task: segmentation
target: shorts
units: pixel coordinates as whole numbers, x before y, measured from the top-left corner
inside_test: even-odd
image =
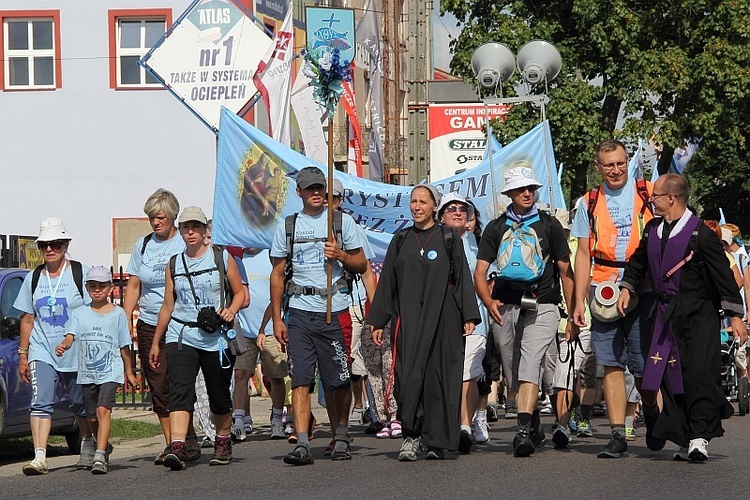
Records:
[[[319,370],[320,378],[325,391],[330,392],[350,386],[350,353],[352,325],[348,309],[332,313],[332,321],[330,325],[326,323],[326,313],[313,312],[290,308],[287,315],[288,323],[288,353],[290,373],[292,380],[292,388],[311,385],[316,379],[316,366]]]
[[[156,327],[139,320],[137,323],[137,334],[138,354],[141,367],[147,381],[151,397],[153,410],[158,416],[163,417],[168,416],[169,410],[169,387],[168,368],[166,355],[165,336],[163,336],[159,344],[159,367],[154,369],[149,361],[149,356],[152,345]]]
[[[606,367],[628,368],[635,378],[642,378],[646,357],[650,346],[651,332],[648,317],[653,301],[653,292],[648,292],[640,295],[638,305],[625,317],[613,322],[601,322],[592,316],[591,323],[591,340],[596,356],[597,364]],[[590,298],[592,301],[595,288],[591,287]]]
[[[350,306],[349,310],[352,321],[351,357],[352,359],[351,373],[353,378],[357,378],[367,376],[368,373],[364,362],[361,344],[361,339],[364,326],[364,322],[359,311],[359,306]]]
[[[279,343],[273,335],[267,335],[265,338],[264,348],[262,352],[258,347],[255,339],[246,338],[246,352],[236,358],[235,365],[235,369],[239,370],[243,370],[254,373],[257,366],[258,358],[260,357],[263,372],[264,376],[273,379],[281,379],[287,376],[289,372],[286,353],[283,352]]]
[[[586,354],[590,349],[590,332],[587,330],[582,330],[579,335],[580,344],[576,343],[572,346],[565,339],[564,334],[558,334],[559,348],[559,355],[555,355],[554,372],[552,385],[553,391],[566,390],[573,391],[576,374],[580,374],[580,371],[586,358]],[[568,354],[569,350],[571,353],[570,357]],[[554,351],[550,347],[550,352]],[[595,376],[594,379],[594,388],[595,386]]]
[[[473,379],[478,379],[484,372],[482,364],[486,348],[487,338],[481,335],[470,335],[465,338],[465,352],[463,370],[463,381],[469,381]]]
[[[59,372],[51,365],[42,361],[35,361],[29,363],[32,391],[32,399],[29,407],[31,417],[49,418],[54,414],[55,396],[58,391],[58,382],[66,389],[69,408],[74,415],[80,417],[86,416],[81,387],[77,382],[77,372]]]
[[[117,389],[120,384],[113,382],[108,382],[101,384],[82,384],[82,390],[87,419],[97,419],[97,408],[101,406],[111,410],[115,403]]]
[[[210,410],[216,415],[224,415],[232,412],[233,404],[230,389],[233,373],[234,357],[227,348],[223,351],[208,351],[195,348],[183,343],[180,350],[177,343],[167,343],[166,348],[167,360],[169,364],[169,411],[185,411],[192,412],[196,401],[196,392],[195,388],[198,371],[202,369],[208,396]]]
[[[508,382],[509,390],[517,390],[519,381],[527,382],[535,384],[539,383],[540,371],[547,349],[557,333],[560,316],[559,309],[556,304],[538,304],[537,311],[523,310],[519,305],[511,304],[505,304],[500,308],[500,312],[503,317],[503,325],[493,324],[492,327],[494,340],[501,356],[503,372]],[[517,324],[519,328],[520,335],[516,335],[516,328]]]

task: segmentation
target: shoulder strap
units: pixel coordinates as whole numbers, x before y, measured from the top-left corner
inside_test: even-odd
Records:
[[[32,298],[38,285],[42,270],[44,269],[44,264],[39,264],[34,270],[32,276],[31,290]]]
[[[177,297],[176,291],[174,288],[175,280],[176,266],[176,262],[177,254],[170,256],[169,265],[168,263],[171,277],[173,284],[173,291],[174,299],[178,298]]]
[[[227,289],[226,269],[224,264],[223,251],[215,246],[211,244],[215,263],[219,272],[220,286],[220,307],[224,308],[227,302],[231,300],[229,297],[229,293]]]
[[[74,282],[82,298],[85,297],[83,293],[83,272],[82,265],[79,261],[71,260],[71,269],[73,276]],[[37,288],[41,273],[44,268],[44,264],[41,264],[34,269],[32,276],[31,290],[32,296]]]
[[[594,213],[599,197],[599,192],[602,186],[596,187],[598,188],[593,188],[589,191],[588,198],[587,210],[589,218],[590,229],[590,233],[593,234],[595,226],[594,225]]]
[[[344,249],[343,237],[342,220],[342,216],[343,212],[339,210],[334,210],[333,215],[333,220],[334,236],[340,249]]]
[[[642,201],[642,205],[640,213],[642,215],[647,210],[653,214],[653,211],[650,203],[647,202],[650,197],[650,193],[648,192],[648,188],[645,179],[636,179],[636,190],[638,194]]]
[[[286,247],[287,247],[287,262],[291,262],[293,255],[293,251],[294,235],[297,217],[299,213],[295,213],[292,215],[288,215],[285,219]]]
[[[450,264],[450,277],[451,283],[456,284],[455,273],[455,267],[453,255],[453,251],[454,239],[453,235],[454,233],[453,229],[447,228],[443,225],[440,225],[444,240],[447,250],[449,258]]]
[[[148,242],[152,239],[152,238],[154,234],[153,232],[145,236],[143,240],[142,245],[140,252],[140,255],[143,256],[147,247]]]
[[[74,281],[75,284],[82,298],[84,298],[83,287],[83,270],[82,265],[79,261],[71,260],[71,269]]]

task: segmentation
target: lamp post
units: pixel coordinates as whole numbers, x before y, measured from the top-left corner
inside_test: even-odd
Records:
[[[489,118],[489,104],[512,104],[527,102],[538,105],[540,109],[540,122],[546,121],[546,107],[548,84],[559,74],[562,64],[561,55],[552,44],[541,40],[535,40],[523,45],[516,58],[507,47],[499,43],[493,42],[482,45],[473,53],[471,61],[472,69],[481,87],[488,89],[495,95],[499,92],[501,97],[482,97],[485,108],[487,139],[489,155],[490,181],[492,185],[492,203],[493,217],[498,217],[497,196],[495,191],[494,160],[490,145],[491,129]],[[515,71],[517,65],[525,84],[534,85],[545,82],[545,93],[511,98],[502,98],[502,83],[508,81]],[[551,212],[555,211],[551,158],[549,147],[550,139],[545,128],[544,133],[547,180]]]

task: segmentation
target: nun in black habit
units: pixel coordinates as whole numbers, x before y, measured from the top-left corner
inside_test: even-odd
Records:
[[[445,449],[456,450],[459,444],[460,428],[460,406],[464,353],[464,336],[472,333],[475,325],[481,321],[470,271],[460,238],[453,230],[436,224],[435,214],[440,201],[440,193],[432,185],[419,185],[412,190],[410,204],[414,225],[395,234],[390,243],[367,323],[373,327],[373,342],[380,344],[383,326],[392,319],[395,368],[394,393],[398,406],[398,419],[401,423],[404,439],[399,457],[400,461],[414,461],[426,445],[428,459],[442,459]]]

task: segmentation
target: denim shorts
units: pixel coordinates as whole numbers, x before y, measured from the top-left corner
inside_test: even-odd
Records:
[[[66,391],[70,410],[77,416],[86,417],[81,386],[77,384],[77,372],[59,372],[52,366],[42,361],[30,361],[29,368],[31,373],[32,399],[30,406],[31,417],[50,418],[54,411],[58,381],[60,379]]]
[[[639,296],[639,303],[628,315],[613,322],[602,322],[593,317],[591,319],[591,340],[596,357],[597,364],[606,367],[617,367],[623,369],[627,367],[635,378],[642,378],[646,357],[650,346],[651,334],[648,316],[653,302],[653,292],[647,292]],[[592,287],[589,299],[593,300],[595,287]]]

